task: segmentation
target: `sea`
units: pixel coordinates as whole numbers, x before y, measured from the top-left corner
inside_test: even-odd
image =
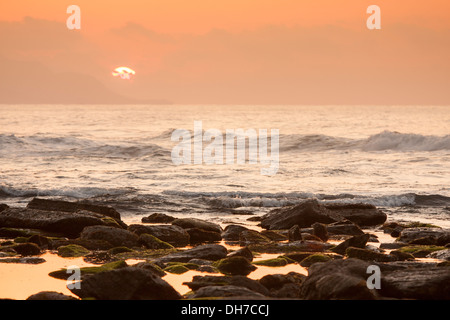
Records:
[[[298,204],[306,199],[314,198],[323,203],[371,203],[386,212],[389,220],[431,223],[450,228],[450,106],[438,106],[254,105],[0,105],[0,203],[22,207],[35,197],[73,201],[88,201],[112,206],[120,212],[125,222],[134,223],[153,213],[163,213],[177,217],[194,217],[222,223],[246,223],[248,218],[264,214],[276,208]],[[195,122],[202,125],[203,151],[212,143],[205,139],[205,132],[225,133],[229,130],[253,130],[258,134],[267,130],[269,147],[273,144],[271,129],[279,132],[277,150],[268,152],[278,160],[276,174],[262,175],[260,169],[268,166],[262,162],[250,163],[248,153],[244,162],[210,163],[206,161],[176,164],[172,153],[181,142],[173,139],[174,132],[185,129],[195,141]],[[226,150],[226,139],[218,140],[216,135],[214,152],[219,152],[218,143]]]

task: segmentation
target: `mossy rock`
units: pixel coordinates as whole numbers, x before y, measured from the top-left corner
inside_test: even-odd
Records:
[[[173,249],[174,247],[170,244],[164,241],[163,241],[156,237],[152,235],[147,233],[144,233],[139,236],[139,240],[143,245],[149,249]]]
[[[190,263],[174,262],[169,262],[168,261],[167,266],[182,265],[190,270],[197,270],[199,267],[199,265],[194,263]]]
[[[79,245],[74,244],[70,244],[68,245],[59,247],[57,252],[58,256],[63,257],[80,257],[88,255],[90,252],[89,250]]]
[[[440,228],[441,230],[441,227],[437,226],[432,224],[419,222],[415,221],[411,222],[410,222],[402,226],[406,228],[417,228],[421,227],[436,228]]]
[[[133,252],[134,250],[127,247],[121,246],[119,247],[115,247],[108,250],[108,254],[109,253],[113,255],[114,255],[126,252]]]
[[[417,258],[421,258],[425,257],[432,252],[446,249],[445,247],[432,245],[414,245],[412,246],[406,246],[398,249],[398,251],[411,254],[412,255]]]
[[[287,265],[290,261],[283,257],[277,257],[279,258],[268,259],[266,260],[254,261],[253,264],[260,266],[279,267]]]
[[[134,250],[130,252],[124,252],[116,254],[115,257],[122,260],[132,259],[141,260],[150,260],[168,255],[169,254],[174,253],[179,251],[180,250],[174,248],[172,249],[150,249],[138,250]]]
[[[240,256],[233,256],[229,257],[213,262],[212,266],[218,270],[223,274],[228,275],[242,275],[246,276],[256,269],[254,265],[249,262],[249,260],[244,257]]]
[[[113,218],[105,216],[106,217],[101,218],[101,219],[105,224],[107,226],[122,228],[118,222]]]
[[[169,266],[163,269],[164,271],[175,274],[182,274],[190,270],[190,269],[185,266],[181,264],[176,264]]]
[[[80,268],[81,277],[83,277],[95,274],[106,271],[109,271],[121,268],[128,267],[127,263],[123,260],[118,260],[120,261],[116,261],[104,264],[104,265],[96,267],[88,267]],[[67,270],[68,269],[65,268],[55,271],[49,273],[49,277],[50,276],[54,278],[66,280],[71,274],[67,273]]]
[[[309,267],[313,264],[319,262],[326,262],[331,260],[332,258],[327,255],[321,254],[312,254],[301,261],[300,264],[303,267]]]

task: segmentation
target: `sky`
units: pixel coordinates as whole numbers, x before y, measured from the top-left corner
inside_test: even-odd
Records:
[[[0,103],[108,103],[245,104],[327,104],[450,105],[450,2],[446,0],[413,1],[363,0],[226,0],[163,0],[92,1],[82,0],[18,0],[0,2],[0,65],[4,75],[0,79]],[[69,30],[66,26],[67,6],[77,4],[81,10],[81,30]],[[381,30],[370,30],[366,27],[367,7],[374,4],[381,8]],[[114,77],[110,74],[118,66],[128,66],[137,72],[129,81]]]

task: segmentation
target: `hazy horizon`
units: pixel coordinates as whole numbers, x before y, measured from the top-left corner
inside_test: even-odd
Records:
[[[68,4],[56,4],[51,0],[41,1],[20,0],[13,3],[0,3],[0,63],[3,74],[0,81],[0,104],[203,104],[280,105],[284,104],[319,105],[450,105],[450,23],[444,12],[450,12],[450,3],[438,0],[422,3],[375,1],[381,8],[382,30],[367,30],[367,7],[374,3],[354,0],[343,3],[321,0],[313,2],[284,0],[278,2],[262,1],[256,6],[249,1],[216,2],[213,7],[207,1],[197,0],[188,4],[175,0],[165,2],[149,1],[144,4],[134,0],[112,4],[103,0],[92,3],[82,0],[76,2],[81,9],[81,30],[68,30],[66,26]],[[112,76],[110,72],[119,66],[129,66],[137,72],[131,80],[123,80]]]

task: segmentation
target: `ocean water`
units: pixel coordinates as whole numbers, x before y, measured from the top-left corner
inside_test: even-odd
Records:
[[[260,215],[278,207],[294,204],[313,197],[323,202],[371,203],[386,211],[390,219],[429,222],[450,228],[450,106],[279,106],[151,105],[0,105],[0,202],[22,207],[34,197],[74,200],[86,199],[108,204],[118,209],[125,220],[134,222],[151,213],[159,212],[181,217],[192,216],[223,222],[228,221],[243,222],[251,215]],[[172,160],[172,150],[179,143],[171,139],[174,130],[184,129],[194,133],[194,121],[202,121],[203,130],[216,129],[220,132],[239,129],[279,130],[279,167],[275,175],[261,175],[261,168],[268,166],[259,162],[255,164],[193,164],[175,165]]]

